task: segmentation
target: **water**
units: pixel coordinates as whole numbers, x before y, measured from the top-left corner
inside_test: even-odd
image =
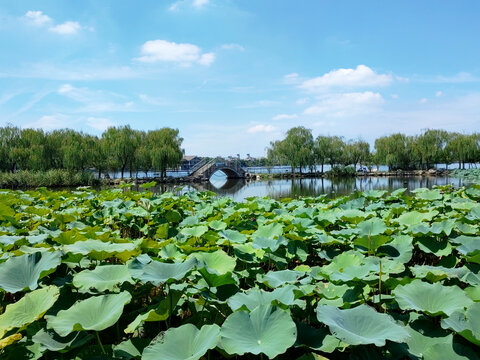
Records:
[[[196,190],[214,192],[221,196],[227,196],[236,201],[242,201],[249,197],[257,196],[261,197],[268,196],[276,199],[306,196],[316,196],[324,194],[333,197],[346,195],[355,191],[376,190],[385,190],[392,191],[401,188],[406,188],[410,191],[422,187],[430,188],[436,185],[444,185],[451,184],[456,187],[464,186],[465,181],[459,178],[449,177],[366,177],[326,179],[322,178],[302,179],[286,179],[264,180],[246,181],[242,179],[228,179],[220,172],[216,172],[211,178],[209,182],[190,185],[163,185],[156,188],[156,192],[171,191],[179,193]]]

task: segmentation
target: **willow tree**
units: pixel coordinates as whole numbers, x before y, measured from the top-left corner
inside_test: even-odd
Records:
[[[271,147],[268,152],[269,157],[279,162],[290,166],[292,174],[294,174],[295,168],[298,167],[301,175],[303,167],[314,165],[315,163],[313,149],[314,151],[314,143],[311,131],[301,126],[292,128],[287,131],[285,139],[270,143]]]
[[[20,128],[12,125],[8,125],[0,128],[0,157],[3,161],[0,161],[0,169],[5,171],[14,172],[18,164],[21,148],[21,134],[22,132]]]
[[[429,129],[422,134],[416,137],[413,143],[414,152],[419,162],[420,168],[428,169],[435,163],[445,162],[444,155],[444,151],[449,137],[447,131],[441,130]]]
[[[125,126],[121,127],[110,127],[101,135],[105,143],[105,147],[110,166],[115,170],[120,168],[121,174],[121,178],[124,178],[124,173],[128,165],[130,165],[134,156],[138,143],[138,137],[135,131],[130,128],[130,126]]]
[[[412,139],[401,133],[397,133],[389,136],[380,137],[375,140],[376,160],[377,164],[386,164],[390,170],[394,168],[406,169],[410,167],[413,161],[412,146]]]
[[[152,167],[156,170],[160,171],[162,179],[166,176],[167,169],[178,167],[181,163],[183,156],[181,145],[183,141],[183,138],[179,137],[179,129],[163,128],[162,129],[151,131],[147,134],[148,142],[149,146],[151,146],[150,153],[152,163]]]

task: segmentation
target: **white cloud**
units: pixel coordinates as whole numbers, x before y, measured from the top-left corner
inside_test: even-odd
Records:
[[[139,61],[150,63],[161,61],[162,62],[172,62],[187,66],[193,63],[199,63],[208,66],[214,61],[215,57],[214,53],[208,53],[202,54],[201,48],[195,45],[186,43],[177,43],[164,40],[151,40],[146,42],[142,45],[141,52],[142,56],[135,59]]]
[[[193,1],[192,5],[197,8],[200,8],[208,4],[209,2],[209,0],[193,0]]]
[[[276,120],[281,120],[294,119],[298,118],[298,115],[296,114],[278,114],[271,119]]]
[[[231,50],[244,51],[245,49],[244,47],[238,44],[234,43],[229,43],[231,44],[225,44],[221,46],[222,49],[227,50]]]
[[[45,14],[44,15],[42,11],[27,11],[27,12],[24,16],[29,22],[36,26],[44,26],[49,24],[53,21],[52,20],[49,16]]]
[[[321,76],[304,81],[300,86],[300,88],[310,91],[324,91],[331,88],[350,88],[373,87],[385,86],[392,82],[392,76],[388,74],[379,74],[377,73],[367,66],[363,65],[359,65],[354,69],[344,69],[344,68],[333,70]]]
[[[206,53],[201,55],[199,61],[198,59],[198,63],[205,66],[209,66],[214,62],[215,58],[215,54],[213,53]]]
[[[427,98],[423,98],[419,100],[420,105],[421,104],[424,104],[428,102],[428,99]]]
[[[149,105],[160,106],[164,106],[168,104],[168,103],[166,100],[162,98],[152,97],[145,94],[139,94],[139,97],[142,102]]]
[[[397,94],[392,94],[391,97],[393,99],[399,99],[399,95]]]
[[[178,1],[173,3],[169,6],[168,10],[172,12],[174,12],[178,11],[180,6],[182,2],[183,1]]]
[[[438,76],[434,78],[432,82],[447,83],[460,83],[479,82],[480,78],[476,77],[471,74],[467,72],[459,72],[459,73],[453,76]]]
[[[87,125],[92,128],[96,129],[102,132],[106,130],[110,127],[114,127],[115,123],[110,120],[110,119],[98,117],[89,117],[87,120]]]
[[[69,126],[67,119],[69,118],[64,115],[58,114],[60,115],[46,115],[41,117],[37,120],[31,123],[25,125],[24,128],[30,128],[47,130],[51,130],[65,128]]]
[[[442,91],[437,91],[435,94],[436,97],[442,97],[444,95]]]
[[[298,84],[302,81],[300,78],[298,73],[291,73],[283,76],[283,83],[288,84]]]
[[[317,102],[303,111],[305,115],[322,115],[335,118],[350,117],[377,111],[380,106],[384,103],[383,97],[378,93],[368,91],[364,92],[358,92],[334,94],[330,94],[319,97]]]
[[[248,128],[247,132],[250,133],[254,133],[265,132],[267,133],[275,131],[277,129],[273,126],[271,125],[267,125],[259,124]]]
[[[48,16],[41,11],[27,11],[24,17],[28,21],[32,24],[39,27],[48,27],[49,31],[62,35],[72,35],[77,34],[81,30],[85,28],[76,21],[67,21],[61,24],[53,25],[53,19]],[[89,28],[87,29],[93,30],[93,28]]]
[[[50,28],[49,30],[55,33],[63,35],[73,35],[79,32],[82,28],[78,22],[74,21],[66,21],[65,23],[59,24]]]

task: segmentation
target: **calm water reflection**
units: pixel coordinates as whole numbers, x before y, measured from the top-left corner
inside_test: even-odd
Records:
[[[436,185],[440,185],[453,184],[456,188],[463,185],[462,179],[450,177],[376,177],[354,178],[330,179],[315,178],[313,179],[293,179],[275,180],[255,181],[247,182],[240,179],[226,179],[226,177],[214,174],[209,182],[185,186],[178,190],[179,186],[175,187],[164,187],[155,190],[160,192],[168,190],[172,191],[176,189],[181,192],[196,190],[203,191],[207,190],[217,193],[218,195],[231,197],[236,201],[242,201],[246,198],[256,196],[262,197],[267,196],[278,199],[287,197],[310,196],[317,196],[323,194],[333,197],[345,195],[356,191],[375,190],[375,189],[392,191],[401,188],[406,188],[410,190],[422,187],[430,188]]]

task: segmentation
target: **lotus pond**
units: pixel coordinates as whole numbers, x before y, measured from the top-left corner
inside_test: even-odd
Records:
[[[480,345],[480,186],[457,189],[446,187],[416,189],[410,196],[402,189],[390,193],[378,190],[359,192],[332,200],[324,196],[277,200],[266,198],[250,198],[241,203],[206,192],[180,195],[114,190],[97,191],[86,189],[71,191],[0,191],[0,290],[0,357],[11,359],[150,359],[173,360],[218,359],[478,359]]]

